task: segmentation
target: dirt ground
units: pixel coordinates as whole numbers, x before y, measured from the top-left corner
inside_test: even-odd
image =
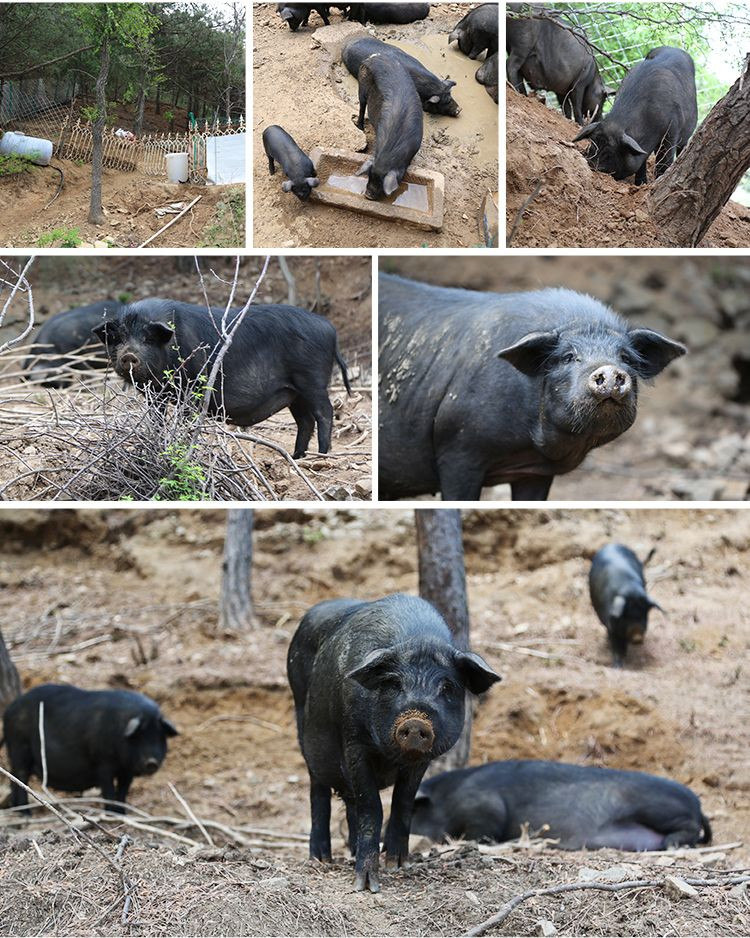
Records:
[[[371,259],[367,257],[288,258],[288,266],[296,284],[296,304],[316,309],[334,323],[355,390],[348,397],[336,370],[330,385],[334,414],[333,450],[329,456],[318,456],[314,446],[300,465],[304,475],[325,498],[362,500],[371,498],[371,372]],[[106,410],[100,382],[103,372],[96,372],[94,383],[56,390],[28,386],[20,378],[26,347],[0,354],[0,452],[0,499],[60,498],[58,486],[72,465],[78,466],[70,442],[59,441],[65,420],[88,414],[93,426]],[[37,319],[41,322],[61,311],[109,297],[130,301],[157,296],[203,304],[203,293],[192,257],[168,258],[119,257],[57,258],[38,258],[31,277]],[[278,498],[309,499],[312,491],[284,455],[261,445],[241,448],[251,453]],[[234,257],[200,258],[209,303],[222,306],[226,304],[234,269]],[[296,426],[286,409],[251,430],[290,452],[294,445]],[[288,286],[278,262],[273,258],[255,302],[288,302]],[[19,296],[10,308],[0,335],[0,343],[18,335],[28,314],[27,298]],[[242,257],[237,300],[244,302],[256,281],[264,258]],[[141,396],[132,390],[121,406],[143,409]]]
[[[469,845],[430,852],[428,843],[413,839],[420,856],[409,870],[383,874],[380,895],[356,894],[343,846],[340,805],[333,810],[334,864],[328,869],[306,860],[308,817],[306,771],[295,737],[291,696],[285,681],[285,649],[301,615],[311,603],[334,596],[372,597],[417,589],[413,513],[405,511],[257,511],[253,587],[260,627],[244,636],[222,634],[216,623],[224,513],[207,511],[0,511],[0,628],[27,687],[46,681],[138,689],[155,698],[180,730],[158,775],[133,784],[131,820],[161,826],[166,833],[114,826],[114,840],[91,828],[95,841],[113,857],[123,831],[133,838],[121,862],[135,889],[126,925],[120,922],[123,901],[116,878],[98,856],[41,813],[28,826],[5,811],[0,818],[0,934],[463,935],[523,890],[572,882],[592,869],[599,880],[616,875],[654,880],[655,887],[540,897],[524,903],[493,934],[540,934],[540,919],[569,935],[747,935],[750,921],[747,887],[700,888],[692,900],[676,900],[662,886],[666,873],[714,881],[750,865],[750,783],[747,664],[750,636],[746,575],[750,539],[745,512],[719,510],[475,511],[463,515],[473,645],[504,677],[477,708],[471,762],[510,758],[545,758],[641,770],[674,778],[694,788],[714,829],[714,845],[709,850],[637,855],[612,851],[563,853],[537,843],[491,849]],[[590,605],[586,580],[591,555],[613,538],[628,544],[641,556],[657,547],[646,573],[650,591],[667,612],[653,615],[645,645],[631,652],[624,670],[614,671],[602,629]],[[199,818],[230,828],[209,827],[215,846],[196,846],[203,839],[195,824],[154,820],[185,815],[167,786],[171,782]]]
[[[0,179],[0,242],[5,248],[36,246],[39,239],[52,231],[76,229],[82,247],[93,247],[95,242],[109,239],[110,247],[138,247],[173,218],[175,214],[157,215],[155,210],[176,203],[187,205],[198,196],[202,198],[189,212],[151,244],[158,248],[178,247],[245,246],[244,220],[238,228],[227,202],[244,191],[244,187],[171,184],[140,173],[130,173],[107,169],[103,170],[102,199],[106,219],[101,226],[90,225],[88,218],[92,167],[67,160],[54,159],[53,163],[63,171],[64,184],[58,198],[47,208],[59,187],[59,175],[49,168],[36,167],[31,172]],[[59,242],[47,246],[61,247]]]
[[[514,247],[630,247],[647,248],[662,247],[666,244],[656,226],[649,221],[646,206],[648,186],[637,186],[591,170],[584,157],[587,142],[571,143],[578,130],[577,126],[533,96],[524,97],[506,85],[506,125],[507,129],[506,210],[508,244]],[[699,247],[734,248],[750,246],[750,210],[731,200],[710,228]],[[653,180],[653,168],[650,163],[649,178]]]
[[[750,266],[745,258],[640,256],[618,257],[578,256],[572,264],[569,258],[557,256],[515,256],[511,258],[431,258],[421,257],[381,257],[380,269],[440,285],[504,292],[559,286],[585,292],[612,306],[636,326],[649,327],[686,344],[690,353],[674,362],[651,385],[641,386],[636,425],[616,440],[590,453],[580,468],[553,481],[551,499],[632,500],[650,499],[731,500],[747,498],[750,467],[750,301],[747,294]],[[509,485],[484,490],[483,498],[509,498]]]
[[[315,145],[353,151],[364,147],[364,137],[351,121],[357,110],[357,83],[340,62],[335,39],[320,39],[328,34],[314,12],[308,26],[293,33],[276,13],[274,4],[254,4],[253,63],[254,127],[253,131],[254,245],[266,247],[478,247],[484,244],[477,221],[486,192],[498,192],[497,107],[473,77],[478,65],[447,44],[447,35],[473,4],[433,3],[429,19],[406,25],[369,25],[367,31],[378,39],[399,44],[435,72],[458,81],[453,95],[464,111],[456,118],[424,114],[424,140],[413,166],[440,172],[445,176],[445,219],[442,232],[430,232],[319,204],[299,202],[292,194],[281,193],[282,174],[270,176],[261,138],[263,128],[275,123],[284,127],[307,154]],[[338,37],[343,21],[336,10],[331,11],[331,28]]]

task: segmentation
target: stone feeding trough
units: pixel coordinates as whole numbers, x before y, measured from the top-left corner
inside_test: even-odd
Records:
[[[321,184],[311,191],[311,200],[390,221],[406,222],[426,230],[438,231],[442,228],[444,212],[444,178],[442,174],[430,170],[413,168],[408,169],[401,185],[390,197],[375,201],[366,198],[364,194],[368,175],[357,176],[356,171],[367,158],[366,154],[345,150],[315,147],[309,155]]]

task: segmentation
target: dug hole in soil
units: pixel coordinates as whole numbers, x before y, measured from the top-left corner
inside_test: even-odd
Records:
[[[592,170],[584,158],[587,142],[572,143],[580,128],[534,96],[524,97],[506,84],[506,232],[511,247],[632,247],[655,248],[667,246],[660,234],[659,227],[650,221],[646,204],[649,185],[638,186]],[[734,248],[750,246],[750,209],[730,200],[711,226],[699,247]],[[655,177],[652,157],[649,162],[649,182]]]
[[[487,192],[498,192],[498,108],[473,75],[484,59],[484,53],[475,63],[447,43],[448,35],[472,4],[433,3],[428,19],[404,25],[370,25],[366,28],[342,20],[336,10],[330,11],[331,27],[324,27],[316,12],[311,14],[309,26],[294,32],[279,18],[273,3],[254,4],[253,61],[254,125],[253,129],[254,245],[274,247],[484,247],[479,225],[480,208]],[[413,168],[433,170],[445,176],[445,219],[441,232],[422,231],[408,224],[386,221],[309,201],[303,204],[292,193],[282,193],[283,170],[271,176],[260,135],[268,125],[282,125],[307,154],[316,146],[356,151],[365,145],[365,137],[351,122],[358,112],[357,82],[340,62],[340,45],[346,38],[359,33],[399,45],[439,75],[458,81],[452,95],[464,110],[457,118],[424,113],[423,143],[412,163]],[[371,153],[373,136],[369,121],[366,126]]]
[[[635,327],[651,328],[687,345],[689,354],[672,362],[654,381],[640,384],[637,422],[616,440],[590,452],[579,468],[554,479],[550,499],[633,500],[651,499],[746,500],[750,468],[750,265],[745,258],[638,256],[619,257],[577,256],[574,263],[564,256],[516,256],[504,258],[433,258],[421,256],[381,258],[381,270],[438,285],[504,293],[561,286],[591,295],[624,316]],[[508,485],[485,489],[483,499],[509,499]]]
[[[412,868],[382,874],[380,895],[354,893],[353,868],[344,849],[341,805],[336,798],[332,823],[334,862],[331,867],[307,860],[308,788],[285,671],[286,648],[301,616],[312,603],[337,596],[372,598],[417,587],[415,532],[412,511],[257,511],[253,581],[258,628],[242,636],[222,634],[216,620],[226,513],[211,511],[18,511],[1,513],[0,627],[27,688],[46,681],[137,689],[155,698],[181,731],[155,777],[136,779],[130,795],[132,808],[155,817],[185,817],[167,784],[171,782],[200,818],[243,830],[244,844],[211,826],[212,848],[190,820],[168,830],[195,842],[185,843],[158,833],[114,826],[114,840],[91,828],[96,843],[113,857],[123,832],[133,837],[121,861],[134,886],[134,901],[124,925],[119,877],[92,851],[40,812],[29,827],[3,815],[0,830],[0,921],[6,934],[307,935],[459,935],[478,924],[523,890],[576,881],[583,869],[662,881],[666,874],[711,879],[750,865],[750,786],[747,663],[750,640],[746,574],[750,540],[744,515],[726,511],[479,511],[464,513],[464,535],[473,645],[503,677],[476,709],[471,763],[510,758],[543,758],[651,772],[686,783],[699,795],[714,832],[713,848],[672,853],[561,852],[539,842],[481,850],[472,844],[437,850],[415,838]],[[536,898],[521,905],[494,934],[538,934],[542,918],[567,935],[747,935],[748,900],[741,888],[700,888],[695,899],[676,899],[662,886],[613,894],[589,891]],[[625,669],[613,670],[604,632],[590,605],[586,577],[593,552],[610,540],[623,541],[642,557],[657,547],[646,571],[649,590],[667,613],[653,614],[644,646],[630,649]]]

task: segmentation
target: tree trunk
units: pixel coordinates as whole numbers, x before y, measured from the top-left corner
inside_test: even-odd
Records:
[[[652,184],[648,197],[647,205],[654,223],[661,227],[664,239],[672,246],[693,247],[699,244],[750,166],[750,56],[747,56],[742,74],[729,91],[713,108],[675,164]]]
[[[21,694],[21,687],[18,673],[9,655],[3,639],[2,633],[0,633],[0,718],[8,705]]]
[[[154,104],[155,110],[155,114],[158,115],[161,113],[161,102],[160,98],[161,88],[161,83],[159,82],[156,87],[156,95]]]
[[[458,509],[415,509],[415,516],[418,556],[419,592],[421,597],[431,603],[445,619],[453,635],[457,647],[465,651],[469,646],[469,618],[461,528],[461,515]],[[460,738],[453,748],[430,765],[429,774],[460,768],[467,764],[470,752],[472,715],[471,710],[471,698],[467,693],[464,727]]]
[[[224,552],[220,615],[222,628],[228,631],[243,632],[257,627],[252,604],[251,585],[253,509],[232,509],[227,512],[227,526]]]
[[[109,43],[106,39],[102,44],[100,60],[100,68],[96,83],[96,98],[97,118],[93,126],[92,183],[89,216],[89,220],[92,224],[99,225],[104,221],[102,202],[102,165],[103,155],[102,136],[106,121],[106,88],[110,59],[110,50]]]
[[[138,80],[138,92],[136,100],[135,113],[135,117],[133,131],[136,136],[141,136],[143,127],[148,77],[147,69],[144,65],[140,72]]]

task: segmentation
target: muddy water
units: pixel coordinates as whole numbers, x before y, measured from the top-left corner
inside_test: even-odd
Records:
[[[477,147],[480,158],[489,162],[497,162],[498,132],[498,107],[489,96],[484,87],[475,80],[474,75],[484,60],[485,55],[475,62],[458,51],[455,45],[448,47],[447,34],[432,34],[411,41],[389,40],[389,44],[394,45],[418,59],[424,66],[441,78],[449,78],[457,83],[453,90],[453,96],[462,109],[457,118],[424,113],[424,137],[443,128],[448,134],[465,144],[474,143]],[[358,94],[357,80],[346,72],[344,83],[347,90],[356,101]]]
[[[427,187],[423,184],[408,182],[403,182],[392,196],[383,199],[384,202],[426,213],[429,213],[429,197]],[[323,183],[328,187],[354,193],[360,195],[364,195],[367,183],[367,175],[359,176],[347,174],[333,173]]]

